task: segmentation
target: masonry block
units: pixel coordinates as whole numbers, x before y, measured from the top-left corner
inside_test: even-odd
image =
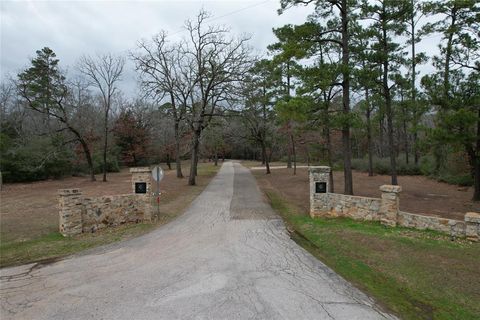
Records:
[[[330,211],[330,207],[328,199],[331,189],[329,175],[330,177],[331,168],[327,166],[315,166],[313,167],[309,167],[310,195],[310,214],[312,217],[317,216],[327,215]]]
[[[381,223],[388,226],[397,226],[399,207],[399,193],[402,191],[401,186],[391,185],[383,185],[379,187],[381,192],[382,192],[381,197],[380,211],[379,211]]]
[[[464,220],[466,225],[465,234],[467,238],[468,239],[474,241],[479,241],[480,239],[480,213],[472,212],[467,212],[464,217]]]
[[[62,189],[58,191],[59,198],[59,230],[62,235],[66,236],[70,236],[82,233],[82,213],[84,209],[82,193],[80,189]]]

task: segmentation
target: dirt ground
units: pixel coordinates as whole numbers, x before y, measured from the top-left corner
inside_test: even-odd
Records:
[[[58,180],[51,180],[27,183],[4,184],[0,194],[0,237],[1,241],[25,240],[53,232],[58,231],[58,222],[57,195],[58,189],[71,188],[80,188],[85,196],[98,196],[131,193],[131,175],[128,169],[124,169],[117,173],[108,173],[107,182],[101,182],[101,175],[96,176],[97,182],[90,182],[88,177],[70,177]],[[164,169],[165,175],[160,185],[162,194],[160,202],[160,212],[169,214],[183,206],[188,205],[196,193],[197,186],[193,187],[187,186],[187,178],[181,179],[176,178],[175,170],[168,170]],[[200,163],[197,181],[198,188],[204,186],[216,170],[211,170],[214,165],[207,163]],[[184,173],[189,170],[183,169]]]
[[[439,216],[449,218],[463,220],[465,213],[471,211],[480,212],[480,203],[472,202],[473,189],[460,187],[439,182],[423,176],[399,176],[399,184],[403,190],[400,196],[400,210],[408,212]],[[253,172],[260,182],[266,186],[273,185],[290,199],[294,199],[295,204],[302,204],[302,209],[308,212],[309,208],[309,182],[306,168],[299,168],[295,177],[291,169],[273,169],[271,175],[265,175],[264,170],[253,170]],[[379,187],[384,184],[390,184],[390,177],[385,175],[377,175],[369,178],[367,173],[359,172],[353,172],[354,188],[355,195],[380,198],[380,194]],[[334,191],[338,193],[343,193],[344,184],[343,181],[343,172],[336,171],[334,174]]]

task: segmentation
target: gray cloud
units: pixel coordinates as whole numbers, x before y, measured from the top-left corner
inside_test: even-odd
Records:
[[[38,49],[47,46],[54,50],[61,62],[62,67],[68,69],[70,74],[74,74],[76,61],[82,54],[93,55],[97,53],[109,52],[126,55],[128,51],[135,48],[135,42],[142,38],[149,38],[161,30],[165,30],[172,34],[172,38],[179,38],[185,34],[180,31],[185,20],[194,17],[202,7],[213,14],[212,23],[230,26],[234,34],[248,33],[252,35],[251,45],[259,52],[264,52],[267,45],[276,41],[271,31],[273,27],[279,27],[287,23],[296,24],[302,23],[312,10],[311,6],[290,9],[280,16],[276,13],[279,6],[279,0],[265,1],[254,1],[41,1],[0,1],[1,29],[0,70],[2,77],[8,74],[15,75],[27,65]],[[136,78],[132,62],[128,62],[122,88],[128,95],[133,95],[136,89]],[[424,42],[421,47],[425,51],[434,52],[439,37]],[[425,66],[421,71],[431,71],[431,66]]]

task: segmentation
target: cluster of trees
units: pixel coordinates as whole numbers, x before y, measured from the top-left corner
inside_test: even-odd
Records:
[[[196,183],[197,167],[200,157],[212,157],[217,165],[220,154],[223,159],[232,146],[227,144],[225,138],[227,123],[223,117],[227,109],[234,108],[246,74],[252,66],[251,50],[247,45],[248,37],[233,38],[227,28],[207,25],[208,14],[202,10],[195,19],[186,21],[185,28],[188,35],[180,41],[172,43],[168,41],[166,33],[162,32],[152,37],[151,41],[140,41],[137,48],[130,53],[140,77],[141,98],[131,101],[125,98],[119,89],[126,58],[109,54],[99,55],[95,57],[82,56],[75,67],[75,77],[68,78],[66,72],[60,67],[59,60],[50,48],[39,49],[35,58],[31,59],[31,65],[14,78],[2,83],[2,119],[1,170],[6,181],[33,180],[87,171],[93,181],[100,168],[103,175],[103,181],[107,181],[107,172],[118,169],[118,160],[127,165],[149,164],[163,160],[170,167],[174,158],[178,177],[183,178],[181,160],[188,158],[191,163],[188,183],[192,185]],[[79,156],[83,156],[84,161],[79,161]]]
[[[207,21],[210,16],[207,12],[201,11],[195,20],[186,20],[185,28],[188,35],[179,42],[170,42],[165,31],[156,35],[149,41],[139,41],[138,48],[131,55],[136,64],[136,69],[140,74],[142,90],[152,99],[158,101],[169,100],[163,106],[172,117],[174,122],[174,131],[177,177],[182,177],[179,147],[182,130],[186,130],[191,137],[191,146],[189,184],[194,186],[200,149],[200,141],[204,131],[211,124],[213,119],[222,116],[226,108],[235,101],[246,74],[251,66],[252,58],[250,54],[251,49],[247,45],[248,37],[233,38],[227,28],[209,25]]]
[[[199,158],[209,158],[217,164],[219,157],[261,159],[270,174],[270,160],[285,159],[295,175],[297,161],[323,163],[344,168],[345,194],[353,194],[352,170],[358,158],[365,158],[369,175],[374,175],[376,159],[387,158],[392,184],[397,184],[399,161],[418,169],[424,159],[430,159],[431,173],[437,175],[449,164],[448,153],[464,159],[475,185],[474,200],[480,200],[480,51],[480,4],[474,0],[405,1],[387,0],[281,0],[279,13],[298,5],[312,6],[313,12],[302,25],[286,25],[273,31],[278,41],[269,46],[267,58],[254,57],[246,37],[233,37],[227,28],[209,24],[209,14],[203,11],[185,23],[186,36],[175,42],[163,31],[149,39],[140,41],[130,55],[140,78],[141,98],[131,101],[124,98],[118,88],[125,64],[124,58],[108,54],[95,57],[82,57],[77,66],[77,77],[68,80],[52,50],[45,48],[39,51],[30,66],[10,82],[2,84],[1,171],[22,175],[25,169],[78,167],[81,154],[92,178],[101,169],[104,180],[118,158],[128,166],[164,161],[170,166],[174,161],[177,177],[183,178],[181,159],[190,159],[189,184],[194,185]],[[418,51],[419,42],[439,37],[439,52],[434,57]],[[431,62],[434,71],[425,75],[418,74],[419,65]],[[29,158],[27,150],[36,156],[30,167],[17,160]]]
[[[311,5],[315,10],[302,25],[289,25],[273,30],[279,42],[270,45],[271,59],[260,62],[262,66],[269,66],[268,76],[279,76],[267,85],[274,93],[275,100],[271,105],[279,123],[284,125],[289,137],[290,149],[295,158],[295,142],[302,130],[314,130],[322,133],[327,161],[331,166],[336,146],[331,139],[340,133],[341,139],[345,185],[344,194],[353,194],[352,169],[352,156],[368,156],[368,173],[373,176],[375,156],[382,158],[388,156],[392,184],[397,184],[397,162],[400,154],[405,154],[405,161],[418,166],[421,155],[433,155],[435,173],[442,169],[449,153],[465,154],[475,186],[474,199],[480,201],[480,97],[479,92],[480,42],[480,5],[478,1],[460,0],[419,1],[371,0],[358,1],[340,0],[282,0],[280,13],[295,5]],[[417,46],[424,38],[440,35],[439,53],[432,57],[418,52]],[[435,69],[432,73],[419,77],[418,66],[430,60]]]

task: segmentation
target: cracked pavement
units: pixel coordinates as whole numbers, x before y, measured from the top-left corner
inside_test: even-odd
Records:
[[[396,319],[384,312],[366,295],[355,288],[291,240],[281,220],[263,200],[254,178],[249,170],[234,162],[225,162],[217,175],[183,215],[174,221],[138,238],[99,248],[46,265],[31,264],[1,270],[0,304],[1,319],[243,319]]]

